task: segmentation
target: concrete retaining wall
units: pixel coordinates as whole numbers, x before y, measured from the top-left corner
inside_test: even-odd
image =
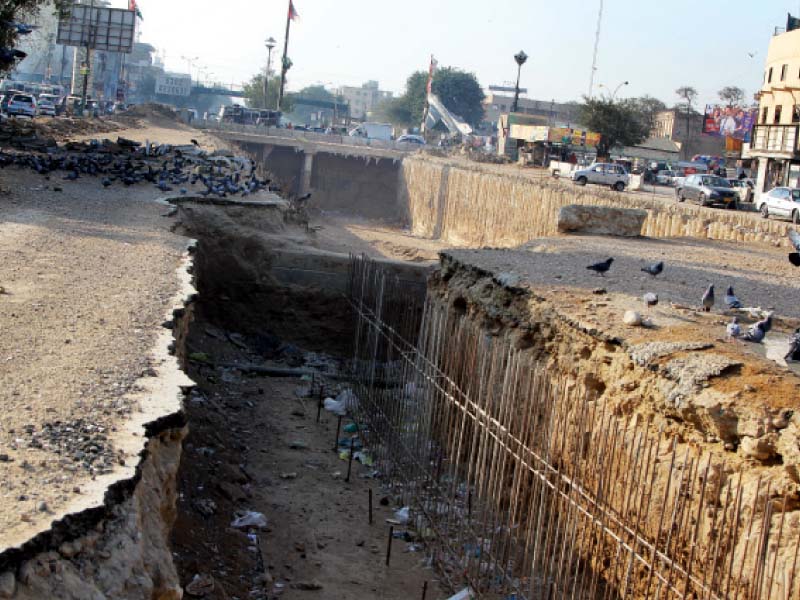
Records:
[[[650,237],[690,237],[742,242],[761,242],[787,245],[786,235],[791,223],[761,219],[757,214],[706,208],[674,202],[667,198],[648,198],[640,194],[611,192],[596,186],[580,188],[548,179],[535,179],[500,173],[481,168],[449,163],[441,159],[414,156],[404,159],[400,175],[401,197],[408,206],[409,225],[415,235],[443,240],[459,246],[515,246],[539,237],[557,235],[557,215],[561,207],[571,204],[588,204],[626,208],[643,208],[649,212],[641,233]]]

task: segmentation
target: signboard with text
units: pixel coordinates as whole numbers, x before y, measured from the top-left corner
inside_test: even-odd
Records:
[[[558,143],[576,146],[596,147],[599,143],[601,138],[600,134],[593,132],[584,130],[569,128],[551,128],[548,137],[548,141],[552,143]]]
[[[187,97],[191,94],[192,83],[190,75],[176,74],[165,74],[157,77],[155,88],[155,93],[159,95],[163,95]]]

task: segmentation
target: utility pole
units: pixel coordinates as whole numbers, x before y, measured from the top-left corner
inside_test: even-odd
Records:
[[[280,112],[282,102],[284,95],[286,74],[289,68],[288,47],[291,21],[295,18],[296,14],[292,0],[289,1],[285,34],[285,39],[281,70],[281,78],[276,110]]]
[[[264,99],[265,103],[263,107],[268,108],[268,101],[269,81],[271,66],[271,55],[272,51],[276,44],[275,38],[270,37],[266,40],[265,44],[268,50],[268,58],[265,76],[264,85]]]
[[[524,65],[528,58],[524,51],[521,51],[513,57],[518,65],[518,72],[515,89],[515,94],[513,104],[511,110],[512,113],[516,113],[518,110],[518,104],[520,92],[519,83],[520,85],[521,67]]]
[[[592,66],[591,71],[589,91],[588,95],[590,99],[593,97],[594,80],[597,67],[597,61],[600,37],[601,33],[602,18],[604,5],[604,0],[600,0],[595,40],[593,54]]]
[[[86,58],[85,65],[81,69],[83,77],[81,103],[81,113],[82,117],[85,112],[87,100],[89,77],[91,70],[91,49],[94,33],[94,26],[93,22],[94,18],[94,0],[91,0],[90,5],[89,32],[86,42],[85,53],[86,51]]]

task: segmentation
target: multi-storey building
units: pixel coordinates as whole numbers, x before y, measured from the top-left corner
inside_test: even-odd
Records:
[[[800,123],[800,29],[790,30],[777,29],[769,44],[762,87],[757,95],[759,102],[758,120],[754,128],[748,156],[758,160],[757,177],[757,192],[766,191],[776,186],[787,185],[800,187],[800,139],[797,134]]]
[[[368,81],[359,87],[343,86],[336,91],[337,95],[342,96],[349,105],[351,118],[359,119],[366,119],[369,115],[381,101],[392,97],[392,92],[380,90],[379,85],[377,81]]]

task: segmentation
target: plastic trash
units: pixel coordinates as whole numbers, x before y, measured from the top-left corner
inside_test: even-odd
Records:
[[[357,433],[358,431],[358,427],[355,422],[354,424],[353,422],[347,424],[344,428],[344,432],[347,433]]]
[[[394,519],[401,524],[407,524],[410,518],[410,507],[404,507],[397,510],[394,514]]]
[[[468,587],[462,590],[446,600],[467,600],[475,598],[474,592]]]
[[[266,528],[268,523],[264,514],[256,511],[247,511],[235,519],[231,524],[231,526],[238,529],[253,528]]]
[[[346,416],[346,409],[343,403],[338,402],[332,398],[325,398],[323,404],[324,408],[328,411],[339,416]]]

